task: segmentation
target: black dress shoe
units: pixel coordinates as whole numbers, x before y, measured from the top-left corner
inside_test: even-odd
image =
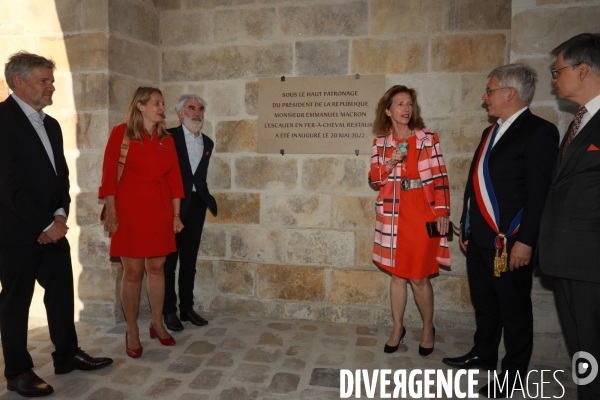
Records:
[[[189,310],[191,311],[184,312],[180,312],[180,317],[181,321],[188,321],[197,326],[204,326],[208,324],[208,321],[199,315],[193,310]]]
[[[442,361],[445,364],[451,367],[459,369],[470,369],[479,368],[487,370],[496,370],[496,364],[485,360],[483,360],[478,356],[473,353],[473,351],[471,351],[463,356],[452,358],[443,358]]]
[[[172,313],[165,316],[163,316],[163,321],[166,328],[172,331],[182,331],[184,328],[176,313]]]
[[[52,387],[39,377],[31,370],[28,371],[17,376],[13,379],[7,381],[7,389],[10,391],[15,391],[20,395],[26,397],[40,397],[52,394],[54,391]]]
[[[64,374],[69,373],[75,370],[91,371],[103,368],[113,363],[113,360],[110,358],[95,358],[88,355],[83,351],[79,350],[77,354],[69,361],[61,366],[55,367],[55,374]]]
[[[433,351],[434,350],[435,342],[433,347],[429,348],[425,348],[419,345],[418,350],[419,348],[419,355],[422,356],[426,356],[430,355]],[[435,341],[435,327],[433,327],[434,343]]]
[[[406,330],[404,326],[402,332],[399,342],[396,346],[390,346],[386,343],[384,347],[384,352],[390,354],[388,353],[393,353],[397,351],[399,347],[399,345],[402,341],[406,333]]]

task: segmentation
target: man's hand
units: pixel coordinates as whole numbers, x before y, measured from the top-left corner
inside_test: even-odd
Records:
[[[38,243],[43,244],[47,244],[52,242],[48,236],[47,236],[45,232],[42,232],[37,239]]]
[[[55,243],[61,239],[66,235],[69,228],[66,224],[66,220],[63,216],[57,215],[55,218],[54,222],[50,228],[46,232],[42,232],[50,239],[51,242]],[[40,238],[38,240],[41,244]]]
[[[518,241],[516,241],[511,250],[509,260],[510,258],[510,263],[509,267],[511,271],[517,269],[530,263],[532,252],[532,247],[522,243]]]
[[[467,249],[467,244],[468,246],[469,240],[468,239],[463,241],[462,230],[462,225],[461,227],[459,236],[459,240],[460,246],[465,253],[466,253]]]

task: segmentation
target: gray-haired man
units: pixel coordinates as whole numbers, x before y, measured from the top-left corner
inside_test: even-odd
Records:
[[[207,325],[208,321],[196,313],[193,308],[193,294],[195,274],[195,267],[207,208],[216,216],[217,206],[215,199],[209,192],[206,181],[208,167],[214,144],[212,140],[201,132],[204,120],[204,115],[206,103],[203,99],[195,95],[182,95],[175,108],[182,125],[167,130],[173,137],[178,155],[185,195],[181,203],[181,219],[187,228],[176,236],[178,251],[168,255],[165,264],[165,298],[163,312],[164,322],[167,328],[174,331],[180,331],[184,329],[181,321],[188,321],[197,326]],[[175,291],[175,272],[178,259],[180,264],[178,284],[180,318],[177,317],[177,295]]]

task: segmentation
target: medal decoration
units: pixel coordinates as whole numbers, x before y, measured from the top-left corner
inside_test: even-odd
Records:
[[[523,211],[523,207],[512,220],[508,231],[504,233],[500,232],[499,225],[500,219],[499,208],[490,177],[488,167],[489,157],[499,126],[496,122],[488,131],[477,156],[476,164],[473,176],[474,193],[480,210],[484,218],[492,230],[497,233],[494,243],[496,251],[494,262],[494,276],[499,278],[502,272],[507,272],[508,259],[507,250],[507,238],[518,232]]]

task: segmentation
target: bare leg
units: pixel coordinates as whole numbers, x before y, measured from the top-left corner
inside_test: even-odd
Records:
[[[390,297],[393,320],[393,331],[387,343],[388,346],[395,346],[399,343],[403,327],[403,319],[407,298],[407,280],[393,275],[390,284]]]
[[[162,314],[164,303],[165,287],[164,264],[167,257],[164,256],[160,257],[146,258],[147,286],[147,291],[150,303],[152,315],[152,323],[159,337],[166,340],[170,335],[164,327],[162,319]]]
[[[415,300],[423,320],[423,333],[420,345],[425,348],[432,348],[434,345],[433,322],[433,308],[434,300],[432,287],[428,276],[422,279],[410,281],[413,291]]]
[[[139,329],[137,323],[137,319],[139,307],[142,280],[144,272],[144,258],[121,257],[122,264],[124,269],[121,288],[121,302],[127,323],[128,341],[128,347],[133,350],[138,350],[141,346],[139,335]]]

